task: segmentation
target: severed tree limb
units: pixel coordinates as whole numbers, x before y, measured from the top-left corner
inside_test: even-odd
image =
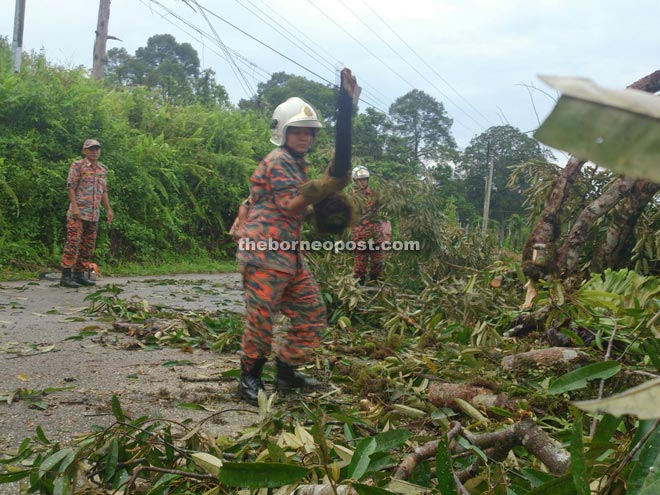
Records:
[[[656,93],[660,91],[660,70],[658,70],[640,79],[628,86],[628,88],[632,89],[636,89],[644,91],[651,93]]]
[[[459,398],[468,402],[475,407],[482,408],[498,407],[513,410],[518,409],[518,402],[509,398],[507,394],[501,393],[497,393],[487,388],[465,384],[443,383],[432,383],[429,388],[428,395],[428,399],[433,405],[441,407],[451,407],[455,406],[454,398]]]
[[[618,176],[602,195],[582,210],[578,216],[560,248],[557,250],[558,266],[560,273],[564,275],[572,275],[576,270],[580,255],[582,254],[597,220],[617,205],[621,199],[630,193],[635,182],[633,178],[626,176]]]
[[[567,196],[582,168],[586,162],[575,157],[571,157],[554,183],[552,187],[544,208],[525,244],[522,251],[523,271],[527,277],[533,280],[543,279],[548,275],[555,272],[551,250],[548,250],[544,265],[538,265],[532,262],[534,245],[538,244],[553,245],[558,239],[560,234],[561,216]]]
[[[405,480],[409,478],[415,468],[419,463],[436,455],[439,442],[439,440],[435,440],[416,448],[398,467],[393,477],[395,479],[400,479]],[[458,423],[454,423],[452,428],[447,434],[448,440],[450,440],[463,431],[462,426]]]
[[[526,242],[523,248],[522,258],[523,262],[523,270],[526,276],[534,281],[556,273],[556,259],[552,250],[548,249],[544,265],[537,265],[532,262],[534,244],[544,244],[549,247],[555,244],[559,238],[561,227],[561,216],[568,193],[585,162],[575,157],[571,157],[553,185],[544,209]],[[632,83],[628,88],[654,93],[660,91],[660,69]]]
[[[356,491],[349,485],[338,485],[335,487],[329,484],[310,484],[306,485],[299,485],[290,495],[358,495]]]
[[[631,194],[623,199],[613,214],[613,218],[609,226],[604,239],[595,252],[590,266],[594,272],[602,272],[606,267],[619,268],[625,262],[629,261],[629,253],[630,241],[635,226],[639,218],[651,200],[660,189],[660,185],[643,180],[637,180],[632,189]]]
[[[524,446],[529,453],[533,455],[548,468],[551,473],[558,476],[565,474],[570,469],[570,454],[541,429],[531,418],[527,417],[518,422],[500,431],[480,434],[472,434],[455,426],[452,431],[457,430],[474,445],[487,453],[489,458],[496,462],[500,462],[506,458],[510,450],[517,445]],[[420,463],[435,456],[439,441],[434,440],[416,448],[413,452],[401,462],[394,475],[395,479],[407,479]],[[476,460],[469,468],[456,473],[456,477],[461,483],[477,475],[483,463]],[[451,448],[453,453],[466,450],[453,442]]]

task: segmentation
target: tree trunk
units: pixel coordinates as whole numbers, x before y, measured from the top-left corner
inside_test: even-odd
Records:
[[[553,185],[544,209],[523,248],[522,258],[523,264],[523,271],[528,278],[536,280],[557,274],[560,269],[565,272],[566,266],[560,265],[562,259],[574,268],[576,259],[581,253],[576,245],[574,249],[569,248],[570,244],[576,240],[571,240],[558,254],[553,247],[558,240],[561,230],[561,216],[568,193],[585,162],[575,157],[571,157]],[[627,87],[653,93],[660,91],[660,69],[642,78]],[[533,261],[534,246],[538,244],[546,245],[546,255],[542,263]],[[585,213],[581,227],[582,231],[590,231],[592,227],[588,225],[589,213]],[[616,196],[615,191],[609,194]],[[592,208],[591,204],[587,209]]]
[[[597,249],[592,260],[592,270],[599,273],[608,267],[618,269],[629,260],[630,249],[626,248],[635,244],[630,242],[635,225],[649,202],[660,189],[660,185],[643,180],[637,180],[634,185],[630,194],[624,199],[616,210],[611,223],[602,242]]]
[[[555,244],[560,234],[561,216],[567,196],[577,176],[586,162],[575,157],[571,157],[554,183],[543,211],[523,248],[522,258],[523,262],[523,271],[527,277],[536,280],[544,278],[548,275],[556,273],[556,269],[553,261],[554,255],[551,246]],[[533,252],[535,244],[542,244],[548,247],[544,263],[534,263],[533,258]]]
[[[94,44],[92,78],[96,80],[103,79],[105,66],[107,62],[106,49],[108,34],[108,30],[110,11],[110,6],[111,0],[100,0],[97,24],[95,44]]]
[[[617,205],[621,199],[629,194],[635,182],[633,178],[626,176],[619,176],[601,196],[582,210],[565,239],[562,245],[557,251],[559,273],[566,276],[573,274],[577,268],[579,257],[583,252],[592,231],[597,220]]]

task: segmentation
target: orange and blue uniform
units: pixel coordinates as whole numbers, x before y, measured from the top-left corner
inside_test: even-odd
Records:
[[[368,267],[370,279],[378,279],[381,275],[384,253],[380,246],[385,240],[382,223],[382,218],[379,211],[380,206],[377,196],[369,187],[356,191],[356,200],[359,209],[360,215],[352,230],[352,239],[355,243],[356,247],[354,251],[354,277],[364,282]]]
[[[301,237],[304,213],[290,213],[285,210],[294,198],[299,195],[298,186],[307,181],[307,164],[304,158],[284,146],[280,146],[272,151],[258,166],[250,180],[250,206],[247,219],[241,230],[237,258],[242,270],[247,323],[242,339],[242,361],[248,365],[268,356],[272,349],[273,323],[278,311],[290,319],[290,325],[276,350],[277,356],[283,361],[292,365],[299,365],[309,360],[309,352],[320,345],[321,331],[326,325],[325,307],[318,287],[308,267],[299,244]]]
[[[67,212],[67,237],[61,264],[63,268],[72,268],[76,271],[84,271],[94,252],[95,248],[102,197],[107,191],[107,168],[98,161],[95,166],[85,158],[74,162],[70,166],[67,181],[67,188],[75,191],[76,200],[81,216],[81,220],[77,220],[73,217],[71,204]]]

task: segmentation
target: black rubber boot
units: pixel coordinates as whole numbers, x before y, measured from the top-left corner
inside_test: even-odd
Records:
[[[261,379],[261,375],[266,362],[265,358],[256,361],[252,366],[247,366],[241,359],[241,373],[237,392],[240,398],[253,405],[258,405],[258,396],[260,389],[265,391],[265,387]]]
[[[311,377],[308,377],[297,371],[294,367],[289,364],[284,362],[277,358],[276,361],[276,389],[283,391],[287,391],[296,388],[318,388],[321,384],[319,381]]]
[[[73,280],[72,275],[71,268],[62,268],[62,275],[60,283],[60,286],[71,288],[78,288],[82,286]]]
[[[85,276],[84,272],[78,271],[74,271],[73,274],[73,281],[81,286],[94,286],[96,285],[94,281],[86,279]]]

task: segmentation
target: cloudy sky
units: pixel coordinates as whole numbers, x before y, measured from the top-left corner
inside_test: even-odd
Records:
[[[154,34],[170,33],[180,42],[189,42],[199,52],[202,68],[211,67],[235,103],[248,96],[274,72],[287,72],[325,83],[337,83],[337,68],[350,67],[363,88],[361,108],[371,106],[386,112],[392,102],[412,89],[420,89],[444,104],[447,113],[454,119],[453,134],[461,147],[492,125],[510,124],[525,132],[534,130],[551,109],[556,95],[536,78],[540,74],[586,77],[607,88],[621,88],[660,68],[660,0],[213,0],[112,0],[108,33],[123,41],[108,41],[108,48],[123,47],[132,54]],[[98,7],[98,0],[26,0],[24,50],[43,51],[49,61],[67,66],[91,66]],[[13,37],[15,0],[0,0],[0,36]]]

